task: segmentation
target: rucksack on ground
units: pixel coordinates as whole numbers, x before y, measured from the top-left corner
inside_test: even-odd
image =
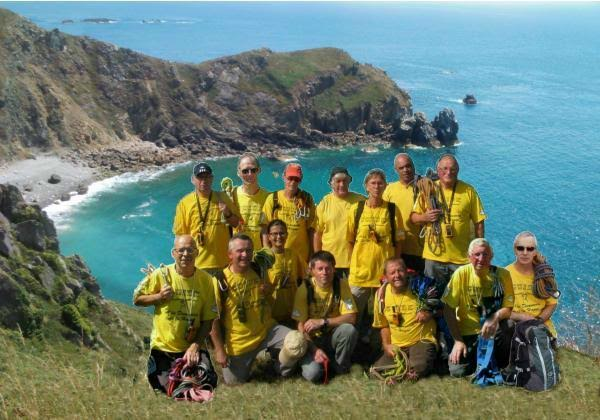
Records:
[[[534,319],[517,323],[511,343],[509,365],[505,370],[503,375],[506,385],[520,386],[535,392],[544,391],[552,388],[560,381],[560,371],[555,352],[551,344],[551,333],[541,320]]]

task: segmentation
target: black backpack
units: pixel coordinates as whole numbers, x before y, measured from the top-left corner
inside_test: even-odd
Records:
[[[541,320],[534,319],[517,323],[511,343],[509,365],[503,372],[504,380],[506,385],[520,386],[532,391],[544,391],[552,388],[559,382],[560,372],[555,353],[551,345],[551,335],[548,329]]]

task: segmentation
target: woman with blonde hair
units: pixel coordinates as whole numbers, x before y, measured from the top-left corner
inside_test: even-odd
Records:
[[[557,288],[552,267],[548,264],[545,257],[539,252],[537,239],[534,234],[528,231],[523,231],[516,235],[513,246],[515,261],[505,268],[510,272],[514,291],[514,305],[505,334],[497,338],[499,346],[505,350],[499,354],[509,354],[510,344],[514,330],[515,323],[537,319],[545,324],[553,338],[551,342],[555,347],[557,334],[555,327],[550,318],[556,309],[560,293]],[[498,360],[500,366],[507,364],[508,360]]]

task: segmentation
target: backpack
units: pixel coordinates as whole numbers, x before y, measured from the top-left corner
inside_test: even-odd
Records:
[[[309,208],[313,206],[314,202],[311,194],[303,190],[299,189],[297,194],[298,198],[302,199],[305,205],[305,207]],[[279,202],[278,195],[278,191],[272,191],[273,206],[271,216],[272,219],[276,219],[275,218],[276,211],[282,207]]]
[[[534,319],[516,323],[514,334],[511,342],[509,362],[509,366],[505,369],[503,376],[507,385],[520,386],[528,390],[537,392],[547,390],[555,386],[560,381],[560,370],[551,345],[551,335],[548,329],[541,320]]]
[[[391,241],[394,248],[396,247],[396,235],[395,212],[395,204],[392,202],[388,202],[387,207],[389,216],[389,220],[391,231]],[[357,211],[355,215],[354,226],[354,237],[356,238],[357,233],[359,224],[363,211],[364,211],[365,201],[359,201],[358,204]]]

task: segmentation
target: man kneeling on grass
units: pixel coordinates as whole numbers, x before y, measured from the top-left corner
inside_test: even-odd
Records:
[[[513,288],[510,273],[505,269],[491,265],[493,251],[488,241],[482,238],[472,240],[468,249],[468,256],[470,263],[457,269],[452,276],[446,288],[442,300],[445,305],[444,315],[451,333],[455,341],[448,363],[451,376],[460,377],[474,373],[477,366],[477,349],[479,334],[485,339],[494,339],[500,327],[506,327],[506,322],[500,322],[507,319],[511,316],[514,299]],[[500,346],[494,345],[494,351],[500,351]],[[503,359],[509,360],[505,355]]]
[[[237,384],[246,382],[250,378],[251,365],[260,351],[266,350],[270,353],[276,371],[285,377],[292,373],[294,366],[280,366],[278,355],[286,336],[292,330],[277,324],[271,315],[272,295],[268,281],[259,277],[252,267],[253,251],[253,243],[251,237],[238,232],[229,241],[228,250],[229,266],[222,270],[222,275],[217,274],[215,289],[217,297],[217,304],[220,309],[220,319],[214,321],[211,335],[215,349],[215,359],[223,368],[223,376],[226,384]]]
[[[310,341],[309,350],[300,362],[303,377],[313,382],[319,382],[328,373],[325,369],[331,360],[332,373],[338,374],[347,373],[351,366],[351,357],[358,337],[358,333],[354,326],[356,319],[357,310],[347,280],[335,276],[335,260],[333,255],[326,251],[318,251],[311,258],[309,267],[312,278],[305,280],[296,293],[292,318],[298,321],[298,329]]]
[[[385,366],[394,365],[397,352],[402,350],[408,359],[407,373],[414,379],[427,376],[433,369],[436,356],[436,324],[430,309],[420,307],[419,299],[411,289],[407,275],[406,265],[401,258],[393,258],[386,261],[384,268],[385,283],[378,290],[374,304],[374,318],[373,327],[380,329],[383,347],[383,354],[374,365],[375,368]]]
[[[148,379],[153,388],[165,392],[169,371],[176,359],[183,358],[190,366],[202,363],[208,374],[214,378],[211,385],[216,387],[216,376],[212,367],[208,353],[203,346],[213,320],[218,316],[212,278],[205,271],[195,268],[195,262],[198,252],[194,239],[189,235],[176,236],[171,254],[176,263],[155,270],[142,280],[135,290],[133,297],[135,306],[155,306],[151,342],[151,352],[148,362]]]

